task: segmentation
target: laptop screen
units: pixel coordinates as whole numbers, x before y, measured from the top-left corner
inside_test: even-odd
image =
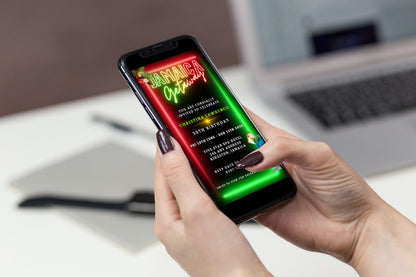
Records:
[[[261,59],[264,66],[269,67],[304,60],[312,57],[345,50],[357,48],[368,45],[383,43],[416,36],[416,1],[412,0],[318,0],[313,1],[305,0],[251,0],[250,4],[261,55]]]

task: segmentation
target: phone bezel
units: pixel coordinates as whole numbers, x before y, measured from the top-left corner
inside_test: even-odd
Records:
[[[155,110],[131,72],[132,69],[136,69],[142,66],[157,62],[188,51],[195,50],[200,51],[231,95],[242,108],[246,116],[256,129],[265,142],[265,139],[232,91],[225,82],[220,73],[197,40],[191,36],[183,35],[125,54],[119,59],[118,66],[123,76],[134,92],[136,96],[147,112],[158,129],[165,129],[169,131]],[[282,164],[282,167],[288,177],[270,185],[251,194],[225,205],[220,205],[212,195],[207,190],[194,171],[198,181],[201,186],[209,195],[220,210],[229,217],[237,224],[241,223],[253,217],[289,200],[295,195],[297,190],[294,182]]]

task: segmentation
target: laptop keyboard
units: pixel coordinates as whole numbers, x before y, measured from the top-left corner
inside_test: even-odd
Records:
[[[333,128],[373,118],[404,111],[411,109],[416,108],[416,69],[392,73],[388,75],[374,77],[363,80],[355,81],[343,84],[339,84],[323,88],[307,90],[288,95],[294,102],[305,109],[323,125],[328,128]]]

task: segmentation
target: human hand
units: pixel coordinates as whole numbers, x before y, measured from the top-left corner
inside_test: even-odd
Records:
[[[390,276],[400,268],[402,276],[413,276],[416,272],[416,233],[415,225],[401,215],[382,200],[350,166],[345,162],[326,144],[319,142],[307,142],[270,125],[254,114],[249,112],[254,121],[268,141],[263,147],[247,156],[240,162],[239,167],[252,171],[259,171],[284,163],[287,169],[297,185],[298,190],[297,194],[293,200],[262,215],[258,216],[256,220],[287,240],[305,249],[331,254],[341,260],[350,264],[362,275],[377,276]],[[396,266],[387,268],[388,262]],[[380,267],[379,261],[385,263]]]
[[[195,179],[188,162],[179,144],[164,131],[159,131],[157,135],[159,147],[157,151],[154,170],[156,211],[155,218],[155,234],[165,246],[168,252],[182,267],[190,276],[268,276],[272,275],[265,268],[244,236],[236,225],[218,209],[209,197],[202,189]]]

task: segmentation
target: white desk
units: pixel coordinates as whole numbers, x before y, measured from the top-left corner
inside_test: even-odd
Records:
[[[100,113],[156,132],[155,128],[131,92],[128,89],[115,93],[11,116],[0,119],[0,276],[112,276],[187,276],[166,253],[163,246],[159,242],[137,253],[131,253],[105,238],[54,210],[30,211],[20,211],[15,206],[22,198],[22,193],[9,185],[10,181],[35,169],[95,145],[103,141],[112,140],[128,145],[150,157],[154,156],[155,142],[133,135],[117,133],[107,127],[92,122],[90,118],[93,113]],[[326,255],[307,252],[289,244],[276,236],[265,228],[258,226],[243,226],[242,229],[265,264],[275,274],[281,276],[356,276],[355,272],[349,267]],[[366,180],[385,199],[410,219],[416,221],[416,166],[380,175]],[[255,91],[250,85],[243,68],[224,69],[223,74],[242,102],[275,125],[298,134],[293,128],[274,111],[266,107],[255,95]],[[36,97],[36,95],[27,95],[24,97]]]

